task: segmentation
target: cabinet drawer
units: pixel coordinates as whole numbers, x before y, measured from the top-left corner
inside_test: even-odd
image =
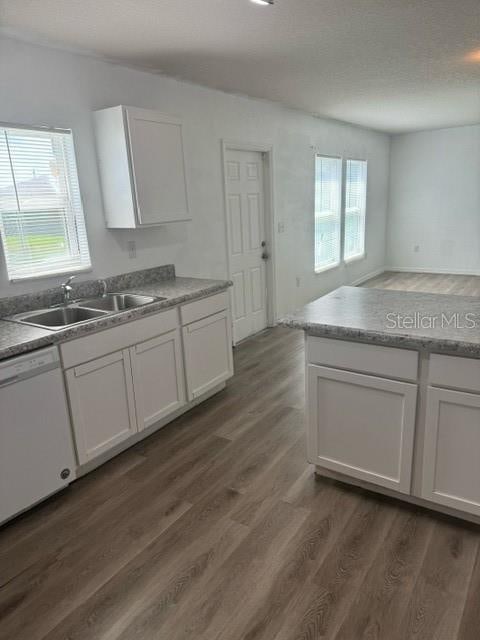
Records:
[[[418,353],[415,351],[326,338],[307,336],[307,362],[342,369],[352,370],[392,378],[416,381],[418,376]]]
[[[220,293],[181,306],[180,310],[182,326],[222,311],[228,308],[229,301],[227,290]]]
[[[480,360],[458,357],[433,354],[430,356],[429,377],[429,384],[435,386],[447,387],[472,391],[480,393]]]
[[[86,336],[71,341],[60,345],[60,350],[63,362],[63,367],[67,369],[78,364],[91,360],[160,335],[177,327],[179,322],[176,308],[136,320]]]

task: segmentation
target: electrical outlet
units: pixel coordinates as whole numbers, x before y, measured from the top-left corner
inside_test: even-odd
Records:
[[[278,222],[278,233],[284,233],[285,229],[285,226],[283,222]]]
[[[130,259],[135,259],[137,255],[136,248],[136,244],[135,240],[131,240],[127,242],[128,253]]]
[[[414,248],[414,252],[417,253],[420,251],[420,247],[419,245],[415,245]]]

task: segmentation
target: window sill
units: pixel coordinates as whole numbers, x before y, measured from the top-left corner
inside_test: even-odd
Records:
[[[315,274],[321,274],[336,268],[340,266],[340,262],[338,262],[333,264],[318,268],[315,268],[314,271]]]
[[[354,256],[350,258],[344,260],[344,263],[347,265],[366,259],[367,255],[365,252],[364,253],[357,256]]]
[[[64,269],[53,272],[41,273],[37,275],[29,275],[20,277],[10,278],[9,281],[12,284],[23,283],[23,282],[54,278],[59,276],[66,275],[70,275],[80,273],[87,273],[93,271],[93,267],[91,266],[78,268]]]

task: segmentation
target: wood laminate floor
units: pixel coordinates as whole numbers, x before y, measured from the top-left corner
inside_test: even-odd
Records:
[[[439,293],[453,295],[480,296],[480,276],[470,276],[449,274],[412,273],[387,271],[365,282],[360,286],[374,288]]]
[[[77,482],[68,489],[0,530],[0,639],[5,640],[339,640],[404,640],[408,639],[477,640],[480,636],[480,528],[316,477],[305,461],[303,416],[304,396],[303,384],[304,362],[302,333],[276,327],[242,344],[235,352],[236,374],[227,389],[141,443]]]

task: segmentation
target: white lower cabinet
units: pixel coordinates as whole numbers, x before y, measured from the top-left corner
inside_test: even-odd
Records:
[[[480,516],[480,395],[441,388],[428,387],[423,462],[422,497],[442,505]]]
[[[411,484],[417,389],[417,385],[379,377],[310,364],[307,368],[308,428],[308,455],[310,463],[403,493],[409,493]]]
[[[192,400],[207,392],[233,375],[232,340],[231,322],[229,311],[225,310],[189,324],[183,328],[183,335],[188,395],[188,399]]]
[[[197,300],[182,306],[67,342],[60,347],[65,373],[78,458],[81,466],[136,435],[160,421],[164,424],[183,407],[187,407],[187,385],[189,400],[197,399],[223,382],[233,374],[232,340],[227,293],[222,292],[213,296]],[[186,326],[180,327],[180,316]]]
[[[129,349],[124,349],[70,369],[65,372],[78,458],[80,464],[85,463],[133,435],[137,430],[135,413],[133,385]]]
[[[137,416],[138,429],[143,430],[183,406],[186,402],[180,331],[177,329],[137,345],[131,348],[131,357]]]

